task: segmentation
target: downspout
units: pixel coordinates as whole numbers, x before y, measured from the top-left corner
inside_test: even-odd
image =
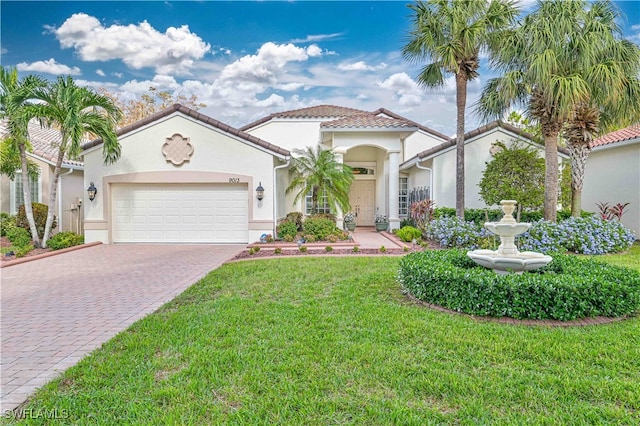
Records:
[[[279,166],[274,167],[273,172],[273,235],[272,233],[274,239],[277,238],[277,202],[276,179],[276,174],[277,170],[290,166],[290,158],[287,158],[286,163]]]
[[[417,160],[415,166],[419,169],[429,171],[430,175],[430,180],[429,191],[430,199],[433,200],[434,191],[433,184],[433,174],[432,169],[421,165],[419,160]]]
[[[63,210],[62,189],[62,177],[65,176],[72,174],[74,170],[73,168],[70,168],[68,172],[65,173],[60,175],[58,181],[58,190],[57,188],[58,196],[58,208],[59,212],[58,217],[58,228],[59,232],[62,231],[62,220],[63,222],[62,215]]]

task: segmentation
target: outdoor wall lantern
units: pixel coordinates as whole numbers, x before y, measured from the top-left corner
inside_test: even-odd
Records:
[[[95,199],[97,192],[97,188],[95,187],[93,182],[91,182],[89,187],[87,189],[88,197],[90,201],[93,201]]]
[[[258,201],[262,201],[264,198],[264,189],[262,186],[260,181],[258,188],[257,186],[256,190],[256,194]]]

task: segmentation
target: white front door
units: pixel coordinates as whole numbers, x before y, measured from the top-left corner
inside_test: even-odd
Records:
[[[351,184],[350,195],[351,210],[357,214],[356,223],[359,226],[374,226],[375,196],[375,180],[356,180]]]
[[[205,184],[169,184],[115,184],[112,189],[113,229],[113,241],[133,243],[139,242],[148,243],[246,243],[248,239],[248,194],[246,185]]]

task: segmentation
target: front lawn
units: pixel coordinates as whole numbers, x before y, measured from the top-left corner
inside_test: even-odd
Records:
[[[55,409],[68,415],[67,424],[357,424],[383,425],[388,424],[639,424],[640,418],[640,317],[602,326],[556,328],[503,325],[434,311],[415,304],[403,296],[396,279],[399,257],[321,257],[259,260],[224,265],[170,303],[122,333],[37,393],[29,408],[34,412]],[[605,256],[615,263],[624,256]],[[638,246],[629,256],[638,260]],[[32,423],[48,422],[42,418]]]

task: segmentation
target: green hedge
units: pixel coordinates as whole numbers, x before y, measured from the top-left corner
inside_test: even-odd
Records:
[[[412,226],[404,226],[396,231],[394,231],[397,236],[404,242],[411,242],[415,239],[421,238],[422,234],[420,230]]]
[[[32,205],[32,210],[35,224],[38,234],[39,239],[43,238],[45,229],[48,212],[48,206],[45,204],[33,202]],[[27,218],[24,203],[18,207],[18,212],[16,216],[16,226],[24,228],[31,234],[30,227]],[[57,226],[57,220],[55,215],[54,215],[51,229],[51,233]]]
[[[64,231],[56,234],[47,241],[47,246],[53,250],[57,250],[79,245],[84,244],[84,237],[75,233],[68,231]]]
[[[492,222],[499,221],[503,216],[502,210],[498,209],[465,209],[465,221],[482,224],[488,220]],[[544,216],[542,211],[522,211],[520,219],[521,222],[533,222],[541,220]],[[437,218],[447,216],[455,216],[456,212],[455,208],[443,207],[437,207],[434,212],[434,218]],[[563,220],[567,219],[572,216],[570,210],[562,210],[557,212],[557,220]],[[587,217],[592,215],[592,213],[583,211],[580,217]],[[516,217],[516,213],[514,211],[514,217]]]
[[[407,291],[420,300],[467,314],[522,319],[545,319],[568,320],[595,316],[618,317],[640,312],[640,273],[630,269],[610,265],[577,256],[557,255],[549,265],[539,270],[521,274],[498,275],[493,271],[477,265],[466,256],[466,252],[457,250],[438,250],[410,254],[401,259],[398,279]]]

